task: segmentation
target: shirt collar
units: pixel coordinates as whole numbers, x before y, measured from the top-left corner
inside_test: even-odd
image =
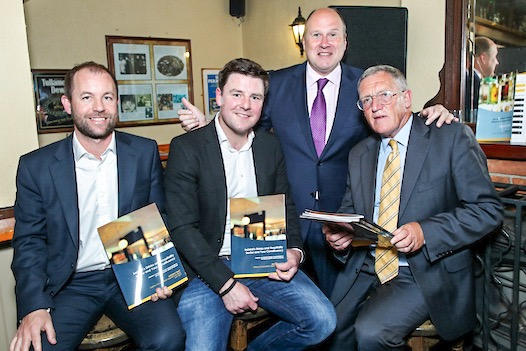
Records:
[[[74,131],[73,134],[73,151],[75,162],[79,161],[83,156],[88,155],[92,155],[82,146],[77,137],[76,131]],[[101,156],[102,157],[110,151],[116,154],[115,132],[112,132],[111,139],[111,140],[108,146]]]
[[[219,112],[215,115],[214,121],[215,125],[219,142],[220,144],[221,145],[225,143],[227,147],[227,149],[231,152],[238,152],[245,151],[251,148],[255,134],[253,130],[249,133],[247,143],[239,150],[237,150],[231,146],[230,142],[228,141],[227,137],[219,123]]]
[[[382,147],[385,151],[387,149],[389,141],[392,139],[396,140],[398,144],[403,145],[401,146],[407,147],[410,133],[413,119],[413,115],[411,115],[404,126],[402,128],[393,138],[383,138],[382,136]]]
[[[340,64],[331,72],[327,76],[322,76],[314,70],[307,61],[306,76],[306,85],[309,89],[312,85],[317,84],[317,81],[321,78],[327,78],[331,83],[337,86],[341,85],[340,84],[342,71],[341,64]]]

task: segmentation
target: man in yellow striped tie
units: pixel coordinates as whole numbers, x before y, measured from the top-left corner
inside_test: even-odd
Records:
[[[454,340],[470,332],[476,324],[471,245],[482,238],[499,225],[502,219],[502,205],[488,174],[486,158],[469,127],[459,123],[440,129],[435,126],[428,126],[411,112],[412,93],[402,73],[392,66],[374,66],[364,72],[358,83],[359,99],[356,104],[363,112],[368,123],[375,133],[357,145],[350,151],[347,190],[339,212],[361,214],[392,232],[393,238],[380,237],[374,247],[353,246],[353,225],[344,224],[323,226],[327,241],[344,267],[337,279],[331,299],[336,308],[338,320],[336,332],[330,346],[330,350],[404,350],[406,337],[425,320],[431,319],[441,337],[446,340]]]

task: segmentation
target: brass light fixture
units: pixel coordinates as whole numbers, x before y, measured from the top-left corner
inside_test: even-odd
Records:
[[[299,46],[300,51],[300,55],[303,56],[304,51],[303,42],[303,37],[305,29],[305,25],[306,21],[304,17],[301,14],[301,7],[298,7],[298,15],[295,19],[290,26],[292,29],[293,34],[295,43]]]

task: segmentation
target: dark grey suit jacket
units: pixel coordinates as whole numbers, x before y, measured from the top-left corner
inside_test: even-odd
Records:
[[[75,270],[79,245],[79,220],[75,166],[72,145],[72,136],[20,157],[17,175],[17,191],[14,211],[16,221],[13,242],[14,254],[12,268],[16,281],[16,294],[18,319],[37,309],[53,308],[53,298],[67,282]],[[156,141],[123,133],[115,132],[116,140],[119,196],[118,203],[120,216],[153,202],[157,203],[160,210],[164,212],[164,195],[162,185],[162,170]]]
[[[426,243],[421,250],[408,256],[408,261],[415,280],[424,295],[431,318],[441,336],[450,341],[472,330],[475,325],[474,277],[472,267],[473,256],[469,247],[497,227],[502,219],[502,205],[488,174],[486,159],[471,130],[465,125],[456,123],[440,129],[435,126],[426,126],[424,120],[414,116],[407,152],[402,184],[398,226],[415,221],[421,225]],[[380,138],[375,135],[366,139],[351,150],[349,157],[349,167],[347,189],[340,212],[364,214],[366,218],[373,218],[376,169]],[[368,250],[360,249],[351,252],[344,271],[339,275],[331,300],[336,305],[341,301],[352,285],[358,282],[357,276]]]
[[[178,251],[182,257],[185,268],[190,278],[199,275],[216,293],[234,273],[219,259],[218,255],[223,243],[226,222],[227,200],[227,188],[223,162],[214,121],[205,127],[175,138],[171,141],[169,157],[165,173],[165,183],[169,228]],[[288,193],[288,185],[284,159],[277,137],[267,132],[257,132],[252,145],[256,176],[258,195],[286,194],[287,246],[301,248],[302,244],[297,217],[293,203]]]

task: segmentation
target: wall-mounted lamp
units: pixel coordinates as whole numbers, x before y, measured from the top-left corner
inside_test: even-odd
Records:
[[[292,29],[293,34],[295,43],[297,44],[300,49],[300,54],[302,57],[304,52],[303,41],[303,37],[305,29],[305,25],[306,21],[305,18],[302,17],[301,13],[301,9],[302,8],[298,7],[298,15],[295,19],[290,26]]]

